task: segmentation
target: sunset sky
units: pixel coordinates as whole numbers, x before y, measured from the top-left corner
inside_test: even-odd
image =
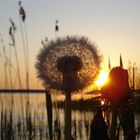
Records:
[[[28,34],[29,47],[30,59],[30,65],[31,77],[33,82],[32,86],[35,87],[40,86],[36,83],[35,85],[36,78],[34,64],[35,66],[36,56],[41,47],[41,40],[47,36],[49,40],[55,38],[55,20],[58,19],[59,21],[58,25],[60,29],[57,35],[58,36],[62,37],[66,35],[82,35],[86,36],[93,42],[97,45],[100,53],[103,57],[103,63],[107,66],[108,61],[108,57],[110,57],[112,66],[115,66],[119,64],[119,56],[121,52],[123,59],[126,68],[130,59],[132,63],[136,62],[139,67],[140,65],[140,9],[140,0],[23,0],[22,4],[27,14],[26,23]],[[18,0],[0,0],[0,32],[4,40],[5,45],[8,52],[9,37],[8,32],[10,24],[9,21],[10,16],[14,21],[17,26],[16,41],[20,62],[22,62],[22,57],[19,53],[23,53],[22,46],[21,35],[19,26],[18,5]],[[3,50],[0,48],[1,54]]]

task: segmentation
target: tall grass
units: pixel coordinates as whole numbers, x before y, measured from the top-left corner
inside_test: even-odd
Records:
[[[21,34],[23,45],[24,55],[25,65],[26,77],[25,75],[26,79],[26,81],[25,79],[27,89],[29,89],[29,58],[28,43],[28,37],[26,24],[25,19],[26,21],[26,12],[23,7],[21,1],[19,1],[19,20],[20,26]]]
[[[17,28],[13,20],[10,17],[9,37],[10,35],[9,51],[9,56],[7,53],[6,47],[5,47],[2,36],[0,36],[1,44],[3,52],[4,68],[4,88],[7,89],[7,88],[14,89],[15,87],[22,88],[23,88],[21,78],[20,66],[19,59],[17,51],[15,33],[16,35]],[[13,136],[12,136],[16,130],[15,124],[16,124],[13,119],[15,114],[14,115],[15,107],[15,103],[13,93],[10,95],[10,98],[5,95],[1,95],[1,139],[4,139],[7,135],[8,139],[12,139]],[[19,133],[20,139],[21,139],[22,134],[25,139],[26,139],[27,136],[26,135],[28,134],[29,139],[32,139],[32,131],[33,127],[32,122],[32,116],[30,107],[30,103],[29,94],[24,94],[26,95],[20,95],[20,103],[21,109],[19,118],[17,123],[18,131],[15,133]],[[25,78],[26,88],[29,89],[29,58],[28,45],[28,41],[27,30],[25,22],[25,12],[21,4],[21,2],[19,2],[19,18],[21,33],[22,40],[24,53],[25,67],[26,74]],[[12,61],[12,50],[14,53],[15,59],[16,61],[15,66],[13,66]],[[10,107],[11,108],[6,109],[6,104],[4,104],[3,99]],[[13,75],[12,69],[13,67],[15,74],[14,72],[15,77],[13,79]],[[24,26],[24,31],[23,29]]]
[[[48,128],[46,108],[45,101],[45,96],[44,94],[41,101],[37,101],[36,99],[43,95],[31,95],[30,99],[30,115],[27,115],[26,110],[26,98],[24,95],[24,101],[22,105],[25,109],[24,110],[24,116],[22,115],[20,111],[21,107],[20,100],[20,95],[15,95],[13,100],[16,101],[13,103],[8,101],[11,99],[11,95],[9,99],[9,95],[5,95],[5,99],[0,109],[0,134],[1,140],[14,139],[23,140],[40,139],[45,140],[49,140],[49,133]],[[74,114],[72,123],[72,127],[73,137],[77,136],[77,138],[81,137],[81,139],[83,138],[86,133],[82,134],[84,133],[86,129],[86,125],[90,126],[90,123],[92,117],[90,116],[91,118],[88,118],[86,113],[82,113],[82,115],[81,116],[77,110],[78,114],[72,113]],[[64,127],[63,116],[60,116],[61,115],[65,115],[63,114],[63,110],[59,110],[59,115],[60,120],[59,121],[61,122],[58,122],[57,116],[55,108],[53,112],[54,116],[53,119],[54,119],[53,126],[53,140],[60,140],[64,138]],[[86,124],[85,122],[90,122],[88,123]],[[34,96],[37,96],[35,99]],[[77,116],[79,117],[77,119],[76,115]],[[88,133],[89,135],[89,131],[88,129]]]
[[[20,114],[20,110],[15,106],[19,105],[20,102],[17,103],[13,102],[15,103],[11,106],[9,105],[13,104],[11,102],[9,103],[8,95],[5,96],[5,101],[1,107],[0,110],[0,139],[3,140],[7,140],[17,139],[21,140],[26,139],[31,140],[37,138],[42,139],[46,138],[47,135],[48,137],[48,132],[46,136],[46,130],[47,132],[46,122],[44,114],[45,108],[40,107],[42,111],[42,113],[39,113],[38,108],[35,108],[33,107],[30,113],[31,113],[30,115],[26,116],[22,116],[22,114]],[[14,100],[19,100],[20,96],[16,95],[14,96]],[[26,106],[26,101],[25,99],[24,106]],[[28,109],[25,109],[24,114],[26,114],[26,110]],[[23,123],[26,122],[26,124]],[[39,107],[39,104],[38,105]]]

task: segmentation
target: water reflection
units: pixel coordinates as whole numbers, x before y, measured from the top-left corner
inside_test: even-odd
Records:
[[[31,139],[38,140],[44,140],[49,138],[48,126],[47,119],[47,115],[45,99],[45,95],[41,94],[32,94],[29,96],[26,94],[12,94],[14,95],[6,94],[1,94],[0,97],[0,135],[1,139],[5,140],[8,136],[18,140],[28,139],[33,140]],[[91,110],[85,110],[79,111],[81,110],[72,110],[72,135],[74,139],[79,140],[89,140],[90,136],[90,131],[91,123],[94,117],[95,113],[90,109]],[[58,109],[57,105],[53,103],[53,136],[54,140],[63,140],[64,138],[64,109]],[[137,132],[137,136],[136,139],[140,139],[140,115],[139,113],[135,113],[135,127]],[[103,112],[103,115],[108,126],[110,128],[111,117],[111,113],[109,112]],[[123,140],[123,133],[121,128],[120,127],[120,131],[119,140]],[[29,97],[29,101],[30,106],[27,106],[27,101]]]

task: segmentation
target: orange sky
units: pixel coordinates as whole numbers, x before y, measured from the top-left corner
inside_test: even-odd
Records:
[[[36,57],[41,47],[41,40],[47,36],[49,40],[50,39],[55,38],[55,33],[54,29],[55,25],[55,20],[59,18],[59,31],[58,36],[62,37],[66,35],[84,35],[88,37],[92,42],[95,42],[104,58],[103,61],[103,65],[107,66],[108,61],[108,57],[110,57],[112,66],[115,66],[119,64],[119,56],[121,52],[123,59],[125,68],[127,66],[130,59],[132,63],[136,62],[139,67],[140,63],[139,61],[140,29],[140,20],[139,16],[140,12],[140,1],[134,0],[135,1],[125,0],[120,1],[114,0],[98,0],[100,1],[92,0],[94,1],[88,0],[87,1],[81,0],[59,0],[61,1],[53,0],[46,0],[48,1],[40,0],[25,0],[22,4],[26,11],[27,16],[26,21],[26,25],[28,34],[28,38],[30,59],[30,87],[37,88],[41,88],[41,84],[36,77],[36,71],[34,67],[36,61]],[[23,49],[21,37],[21,32],[19,27],[18,6],[17,1],[2,0],[0,3],[0,19],[2,19],[0,25],[0,32],[4,40],[4,46],[5,44],[8,56],[9,52],[9,45],[10,39],[8,35],[8,30],[10,25],[9,20],[10,16],[14,21],[17,26],[16,39],[16,43],[20,65],[21,75],[23,83],[25,83],[25,71],[23,57]],[[4,60],[1,56],[0,63],[2,66],[0,73],[1,79],[2,80],[1,85],[2,87],[4,84]],[[14,52],[12,48],[12,62],[14,66]],[[3,56],[2,50],[1,43],[0,46],[0,52]]]

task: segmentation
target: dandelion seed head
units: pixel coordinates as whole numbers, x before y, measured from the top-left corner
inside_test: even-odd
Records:
[[[78,85],[79,85],[76,89],[76,90],[80,90],[87,87],[91,85],[95,79],[100,69],[101,57],[98,52],[96,47],[95,44],[90,43],[88,39],[85,37],[78,37],[74,36],[72,37],[68,36],[64,38],[58,38],[55,40],[48,41],[47,46],[42,48],[37,57],[37,60],[36,65],[38,78],[40,78],[45,86],[46,87],[54,89],[63,90],[63,73],[70,70],[77,72],[77,77],[76,77]]]

